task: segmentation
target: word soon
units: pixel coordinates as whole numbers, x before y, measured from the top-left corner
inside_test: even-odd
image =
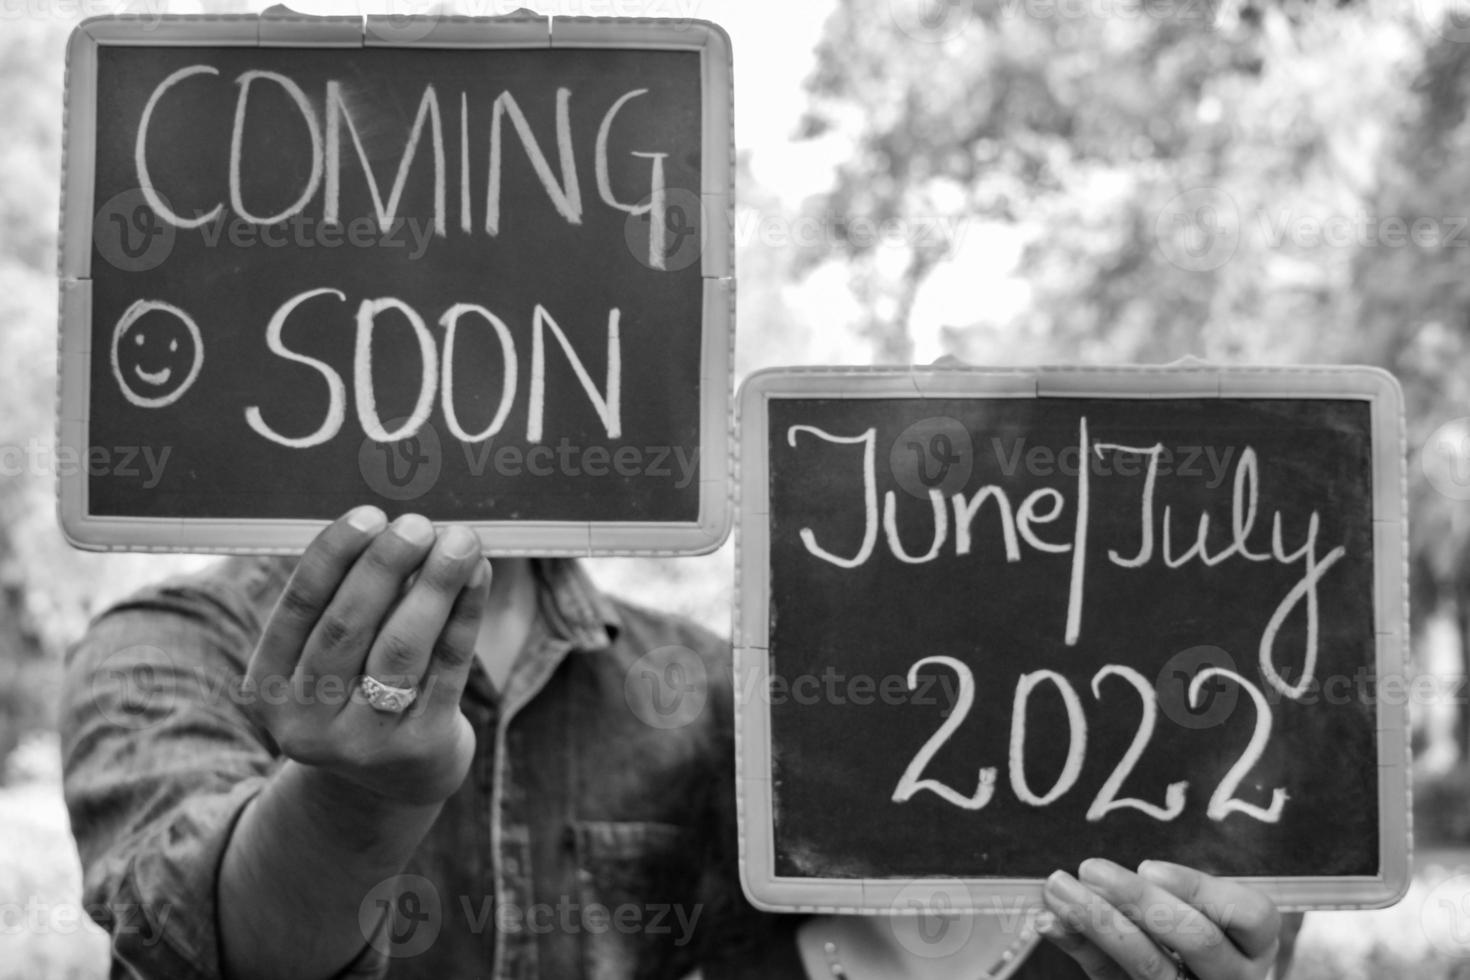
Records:
[[[1037,670],[1021,676],[1015,689],[1009,750],[1009,780],[1016,798],[1033,807],[1048,806],[1068,792],[1079,781],[1086,752],[1087,725],[1080,698],[1068,680],[1052,670]],[[1164,823],[1175,820],[1184,810],[1188,780],[1168,784],[1163,805],[1118,795],[1152,738],[1158,715],[1157,692],[1144,676],[1129,666],[1108,664],[1095,673],[1091,685],[1094,698],[1102,699],[1102,681],[1115,676],[1136,690],[1142,705],[1139,727],[1129,747],[1089,807],[1085,818],[1093,823],[1118,810],[1133,809]],[[963,723],[975,698],[975,679],[970,667],[953,657],[938,655],[917,660],[906,675],[911,690],[917,686],[920,669],[930,665],[947,667],[959,677],[959,694],[952,712],[916,754],[900,778],[891,798],[901,804],[925,790],[962,809],[976,811],[984,808],[994,797],[997,780],[996,767],[980,767],[976,789],[968,795],[935,779],[922,776],[933,757]],[[1274,718],[1264,692],[1239,674],[1224,667],[1208,667],[1196,673],[1187,690],[1189,707],[1198,709],[1203,685],[1214,677],[1234,682],[1249,694],[1257,712],[1254,733],[1242,754],[1222,778],[1210,798],[1205,812],[1210,820],[1221,821],[1234,812],[1267,823],[1278,823],[1289,795],[1282,788],[1272,790],[1270,805],[1262,806],[1236,798],[1237,789],[1263,755],[1269,743]],[[1052,786],[1041,794],[1034,791],[1025,772],[1026,710],[1033,691],[1043,683],[1052,683],[1061,697],[1068,717],[1069,741],[1065,765]]]
[[[411,305],[390,296],[362,300],[357,308],[353,366],[353,392],[356,417],[364,433],[374,441],[386,443],[414,438],[428,420],[437,394],[446,424],[455,437],[465,444],[483,443],[502,431],[519,386],[517,346],[511,330],[501,318],[482,305],[456,302],[437,321],[444,332],[442,357],[424,318]],[[556,338],[610,440],[622,436],[620,309],[610,309],[607,319],[606,371],[602,390],[598,388],[564,331],[544,306],[537,304],[533,310],[526,441],[539,444],[543,439],[546,392],[546,334]],[[266,326],[266,344],[273,355],[316,371],[327,388],[328,404],[319,426],[302,436],[283,433],[267,421],[260,406],[247,406],[244,417],[252,430],[262,437],[285,448],[306,449],[328,442],[339,434],[346,419],[347,383],[331,364],[288,347],[283,337],[286,322],[299,307],[317,298],[330,296],[345,303],[346,294],[334,288],[315,288],[292,297],[278,308]],[[492,329],[501,349],[500,398],[491,422],[477,432],[467,431],[456,412],[453,382],[456,338],[462,320]],[[373,346],[379,315],[391,310],[401,314],[413,332],[420,353],[415,405],[408,418],[389,431],[379,413],[373,375]],[[115,336],[122,337],[145,313],[157,311],[180,319],[198,345],[201,333],[191,317],[179,307],[156,300],[139,300],[122,315]],[[136,404],[154,406],[170,403],[177,395],[162,400],[137,398],[125,384],[123,394]],[[114,339],[114,370],[119,371]]]

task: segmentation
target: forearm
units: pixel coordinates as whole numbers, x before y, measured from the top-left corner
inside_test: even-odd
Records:
[[[409,805],[377,797],[319,769],[288,761],[242,814],[225,851],[217,884],[222,967],[228,980],[269,980],[280,976],[332,978],[362,954],[368,939],[360,919],[361,904],[373,888],[401,871],[440,812],[440,804]]]

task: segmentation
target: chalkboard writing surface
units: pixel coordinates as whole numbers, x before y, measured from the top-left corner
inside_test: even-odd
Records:
[[[782,371],[755,376],[741,393],[740,604],[736,622],[743,863],[747,892],[763,906],[889,910],[917,882],[961,882],[966,905],[1037,896],[1048,873],[1100,855],[1130,866],[1157,857],[1260,883],[1286,905],[1372,905],[1392,900],[1407,881],[1405,711],[1378,694],[1381,679],[1403,680],[1404,579],[1401,407],[1393,379],[1366,369],[1139,369],[1108,371]]]
[[[69,56],[60,444],[87,464],[62,471],[61,510],[67,534],[80,546],[253,550],[299,549],[323,523],[360,502],[476,525],[488,551],[552,553],[707,552],[726,536],[731,325],[729,48],[722,31],[705,23],[531,18],[263,18],[94,19],[77,29]]]

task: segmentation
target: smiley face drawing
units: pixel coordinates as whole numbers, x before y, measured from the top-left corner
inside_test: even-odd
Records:
[[[123,395],[132,404],[146,408],[160,408],[174,403],[191,387],[202,367],[204,352],[199,328],[187,313],[175,306],[159,300],[138,300],[126,310],[115,327],[111,345],[111,368]],[[170,314],[174,321],[159,317],[143,318],[153,310]]]

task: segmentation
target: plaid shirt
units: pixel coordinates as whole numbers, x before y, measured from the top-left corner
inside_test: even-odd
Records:
[[[478,732],[477,759],[398,880],[363,898],[365,953],[343,976],[452,978],[736,976],[801,976],[790,933],[794,919],[755,913],[738,887],[734,821],[731,670],[727,643],[690,624],[605,598],[570,560],[537,560],[540,609],[527,646],[499,695],[475,662],[461,707]],[[282,760],[268,733],[251,721],[240,685],[249,656],[293,565],[284,559],[231,558],[204,572],[146,589],[101,615],[68,657],[63,717],[66,798],[84,870],[85,900],[112,939],[113,976],[214,979],[222,975],[215,901],[220,862],[237,817]],[[704,699],[698,711],[670,710],[659,684],[638,683],[640,657],[671,648]]]

